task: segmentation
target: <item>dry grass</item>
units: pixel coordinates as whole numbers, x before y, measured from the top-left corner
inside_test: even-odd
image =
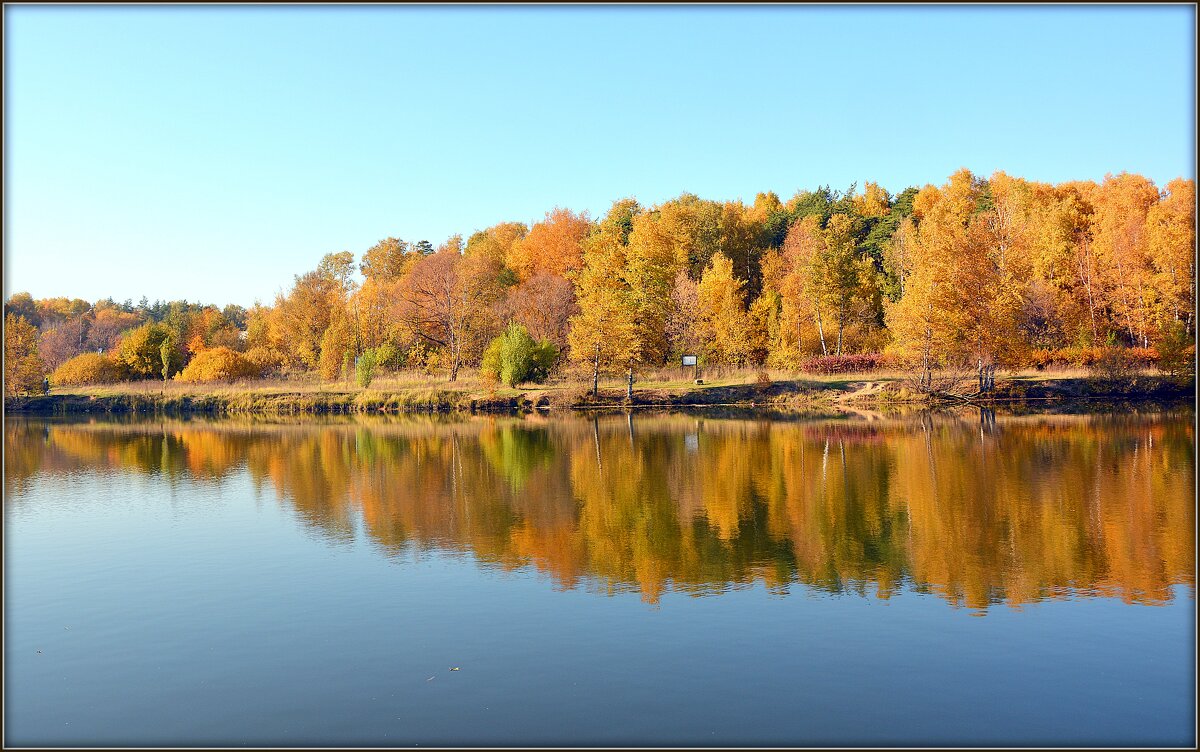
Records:
[[[457,394],[463,397],[513,398],[532,393],[558,403],[569,402],[578,395],[590,393],[591,376],[574,369],[558,375],[545,384],[527,384],[512,388],[481,379],[474,369],[464,369],[456,381],[415,371],[382,374],[366,390],[349,381],[324,382],[315,373],[223,383],[188,383],[150,380],[91,386],[55,387],[51,393],[95,397],[130,397],[178,399],[186,397],[237,398],[268,398],[285,395],[309,396],[313,398],[343,397],[347,399],[387,400],[390,395]],[[702,385],[694,384],[693,368],[683,374],[678,367],[642,370],[635,374],[634,390],[661,390],[676,393],[756,384],[763,369],[707,367],[701,371]],[[851,384],[865,382],[894,382],[902,384],[915,379],[915,374],[894,369],[844,374],[817,374],[775,369],[764,369],[772,382],[795,383],[811,389],[848,390]],[[1032,381],[1090,378],[1096,374],[1081,368],[1047,369],[1043,370],[1026,369],[997,373],[998,379],[1015,378]],[[624,375],[610,374],[600,379],[601,390],[623,392],[627,386]],[[934,374],[946,378],[957,376],[966,381],[973,379],[973,373]]]

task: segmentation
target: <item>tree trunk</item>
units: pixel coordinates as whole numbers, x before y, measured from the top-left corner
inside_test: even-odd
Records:
[[[600,364],[600,346],[597,342],[596,349],[596,353],[594,361],[593,380],[593,385],[592,394],[594,398],[598,397],[598,380]]]
[[[823,331],[823,325],[819,309],[816,313],[816,318],[823,356],[829,356]]]
[[[634,373],[632,365],[628,368],[627,379],[627,397],[631,402],[633,398],[633,391]]]
[[[460,366],[460,356],[457,350],[454,354],[449,380],[451,383],[456,381]]]

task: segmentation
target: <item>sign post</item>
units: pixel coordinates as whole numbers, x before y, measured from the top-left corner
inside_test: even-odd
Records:
[[[698,359],[696,355],[688,355],[686,354],[682,356],[681,375],[686,375],[686,367],[692,367],[694,370],[694,378],[699,378],[698,363]]]

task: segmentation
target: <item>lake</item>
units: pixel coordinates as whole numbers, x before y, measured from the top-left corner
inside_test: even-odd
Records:
[[[7,745],[857,745],[1192,745],[1195,726],[1195,441],[1192,409],[1157,407],[1086,414],[955,412],[803,418],[711,411],[548,417],[370,417],[315,419],[7,419],[5,431],[5,720]]]

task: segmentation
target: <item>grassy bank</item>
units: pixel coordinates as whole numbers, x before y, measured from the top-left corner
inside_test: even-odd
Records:
[[[50,395],[5,399],[5,412],[43,415],[89,413],[321,414],[411,412],[513,412],[536,409],[585,409],[639,406],[739,405],[788,410],[829,410],[965,402],[981,404],[1030,401],[1075,402],[1098,401],[1176,400],[1194,396],[1194,380],[1183,381],[1152,373],[1141,373],[1115,378],[1102,378],[1080,371],[1014,373],[997,379],[995,390],[986,396],[971,396],[971,380],[965,377],[949,390],[959,395],[922,393],[908,373],[886,372],[832,376],[800,375],[780,372],[768,374],[769,381],[762,381],[754,371],[711,372],[700,385],[671,371],[646,374],[635,383],[633,401],[628,401],[622,380],[602,381],[599,396],[592,395],[588,384],[567,380],[515,389],[487,384],[470,377],[451,382],[422,375],[397,375],[379,379],[367,390],[343,383],[326,383],[314,379],[270,380],[214,385],[143,382],[52,390]],[[949,375],[942,375],[942,388],[954,381]]]

